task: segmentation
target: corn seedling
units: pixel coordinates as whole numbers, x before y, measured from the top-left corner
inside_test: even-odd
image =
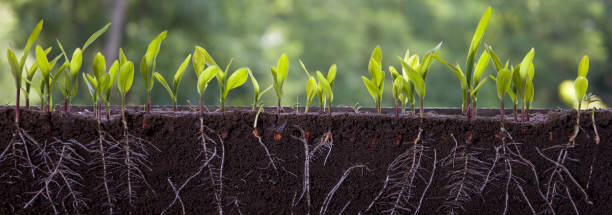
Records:
[[[255,111],[255,110],[258,105],[261,105],[260,102],[261,97],[270,90],[273,86],[271,85],[267,87],[267,88],[260,92],[260,87],[258,81],[257,81],[252,73],[252,72],[249,68],[248,73],[253,86],[254,99],[253,104],[252,110]]]
[[[15,80],[16,92],[16,106],[15,122],[18,127],[19,119],[20,97],[22,79],[22,75],[24,68],[26,58],[35,41],[40,33],[42,29],[43,25],[43,20],[40,20],[31,33],[27,40],[26,45],[24,49],[24,52],[20,60],[17,60],[17,57],[11,49],[7,49],[7,56],[10,67],[11,74],[12,74]],[[34,72],[36,67],[32,66],[34,68]],[[28,70],[28,74],[30,73]]]
[[[281,102],[283,94],[283,87],[284,83],[289,71],[289,62],[288,57],[284,54],[282,54],[278,61],[277,65],[276,67],[272,66],[270,72],[271,70],[273,80],[273,84],[277,98],[277,114],[281,112],[282,107],[281,106]]]
[[[220,97],[220,110],[222,113],[225,109],[225,102],[230,90],[238,87],[244,84],[247,80],[249,76],[249,69],[245,67],[239,69],[235,71],[228,77],[228,71],[232,61],[230,61],[224,71],[217,70],[216,77],[219,85]]]
[[[498,99],[500,99],[500,120],[502,128],[503,130],[504,126],[504,98],[505,94],[510,94],[510,96],[516,99],[514,94],[510,88],[512,79],[512,70],[509,70],[508,65],[508,61],[505,66],[502,66],[501,60],[498,57],[493,50],[491,46],[487,46],[487,53],[493,58],[491,58],[497,71],[497,77],[490,76],[492,80],[496,81],[496,88]]]
[[[333,82],[334,84],[337,68],[335,64],[331,65],[326,78],[320,71],[316,71],[316,77],[311,75],[301,60],[300,59],[300,63],[308,78],[308,81],[306,87],[307,98],[307,102],[304,113],[307,113],[313,98],[317,95],[319,99],[320,111],[324,112],[326,102],[329,106],[329,114],[331,115],[332,104],[333,98]]]
[[[270,153],[270,152],[267,147],[263,142],[262,138],[259,133],[259,131],[257,128],[257,123],[260,115],[263,110],[263,105],[260,105],[255,117],[253,125],[253,129],[252,133],[255,138],[257,138],[258,141],[260,145],[264,150],[269,161],[269,163],[266,168],[266,169],[270,167],[270,166],[276,171],[277,171],[277,167],[275,163],[276,160],[280,160],[281,159],[277,157]]]
[[[110,27],[110,23],[109,23],[91,35],[87,41],[84,44],[82,48],[76,48],[73,52],[71,60],[68,56],[59,40],[56,40],[64,58],[68,66],[64,73],[64,77],[60,82],[59,88],[63,95],[65,99],[64,104],[64,111],[69,112],[72,104],[72,100],[76,95],[78,88],[78,74],[82,64],[82,55],[89,46]],[[31,77],[28,79],[31,80]]]
[[[382,60],[382,54],[380,46],[376,46],[371,55],[368,65],[368,72],[371,80],[364,76],[362,76],[363,81],[370,94],[374,100],[376,104],[377,113],[380,114],[381,112],[381,106],[382,96],[384,88],[384,82],[385,74],[382,70],[381,62]]]
[[[514,68],[518,71],[514,71],[512,75],[512,81],[514,84],[514,90],[518,96],[520,96],[522,102],[521,107],[521,121],[529,120],[529,116],[528,114],[531,103],[533,101],[534,91],[533,83],[534,71],[534,66],[532,62],[534,57],[534,49],[532,48],[523,59],[521,63]]]
[[[403,116],[405,113],[405,106],[409,99],[409,97],[404,89],[406,88],[410,89],[411,86],[403,86],[406,84],[411,84],[410,81],[406,82],[403,78],[397,71],[394,67],[390,66],[389,68],[389,72],[390,72],[394,81],[393,82],[392,93],[394,99],[395,107],[395,113],[396,117],[399,117],[399,109],[398,100],[401,105],[402,113]],[[412,96],[411,93],[410,96]],[[414,97],[413,100],[414,102]]]
[[[42,100],[41,105],[47,111],[51,111],[53,107],[52,100],[52,90],[56,82],[60,77],[65,69],[69,64],[65,63],[61,66],[59,68],[55,68],[57,62],[62,55],[56,56],[53,60],[49,61],[44,50],[43,50],[41,46],[37,45],[36,50],[36,59],[38,67],[41,72],[42,76],[40,87],[40,92],[43,96],[44,100]]]
[[[474,65],[475,57],[477,51],[485,32],[489,22],[491,14],[491,7],[488,7],[479,22],[473,37],[468,51],[465,68],[465,72],[461,70],[459,65],[454,66],[445,62],[442,58],[436,56],[435,58],[449,68],[458,78],[461,84],[462,92],[462,98],[463,102],[462,107],[462,111],[469,119],[472,115],[471,107],[473,98],[476,98],[478,88],[488,79],[486,78],[481,81],[481,75],[489,60],[489,55],[484,51],[477,63],[478,64]],[[474,104],[474,110],[476,107]]]
[[[165,88],[169,95],[173,103],[173,111],[177,111],[177,106],[178,87],[184,72],[187,67],[189,62],[191,58],[191,55],[188,55],[188,56],[180,66],[177,70],[174,76],[172,84],[172,87],[170,87],[164,77],[159,73],[155,72],[154,75],[156,80]]]
[[[426,85],[425,81],[430,67],[433,62],[434,57],[438,56],[439,54],[442,43],[439,43],[435,48],[427,52],[423,57],[421,62],[419,62],[418,55],[414,55],[409,58],[408,63],[403,59],[399,57],[398,58],[402,65],[403,71],[402,77],[405,83],[408,79],[412,84],[416,92],[420,98],[420,107],[419,116],[422,121],[424,113],[424,100],[426,93]]]
[[[142,58],[140,66],[140,71],[145,82],[145,86],[147,91],[147,99],[145,107],[145,111],[150,114],[151,98],[151,91],[154,85],[153,75],[155,72],[156,59],[158,54],[160,50],[161,44],[166,37],[167,31],[163,31],[154,39],[150,43],[145,54]]]

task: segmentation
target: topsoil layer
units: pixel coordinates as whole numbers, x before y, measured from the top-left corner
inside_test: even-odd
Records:
[[[222,166],[222,186],[217,179],[212,183],[209,169],[205,169],[182,188],[179,195],[187,214],[218,214],[217,196],[220,200],[224,214],[306,214],[309,209],[311,214],[319,214],[328,195],[349,167],[362,164],[368,167],[352,170],[330,199],[326,212],[330,214],[357,214],[365,210],[380,192],[387,177],[387,169],[393,160],[412,146],[419,132],[419,119],[412,116],[394,117],[392,108],[382,115],[344,111],[334,112],[330,118],[327,114],[297,114],[288,111],[277,115],[272,109],[260,114],[257,126],[257,132],[275,160],[276,170],[271,166],[263,148],[254,134],[253,124],[256,113],[244,108],[237,108],[221,113],[217,112],[205,113],[203,119],[209,143],[219,157],[210,162],[214,179],[219,173],[218,168]],[[141,168],[149,186],[139,181],[135,185],[133,202],[130,207],[126,192],[127,186],[119,164],[111,172],[108,179],[113,193],[113,214],[159,214],[170,205],[176,195],[169,181],[178,189],[187,179],[198,171],[204,157],[201,153],[200,124],[198,113],[185,108],[175,113],[161,107],[149,114],[131,108],[127,115],[129,133],[151,143],[145,146],[149,154],[147,168]],[[405,207],[414,212],[430,177],[435,151],[437,160],[431,186],[423,198],[419,214],[437,214],[449,212],[443,204],[453,200],[449,195],[450,174],[458,168],[443,162],[444,157],[452,156],[455,146],[467,153],[472,153],[482,161],[485,167],[490,166],[495,156],[495,148],[509,139],[500,133],[500,124],[494,110],[482,111],[483,116],[470,120],[455,114],[459,110],[429,110],[422,122],[421,141],[426,148],[422,165],[423,171],[418,174],[412,196]],[[57,141],[71,143],[85,162],[69,164],[82,178],[72,187],[81,193],[82,204],[74,205],[74,200],[64,189],[51,191],[51,197],[59,213],[108,214],[109,207],[102,184],[101,173],[94,149],[87,150],[77,147],[75,142],[86,144],[98,139],[97,122],[85,106],[70,113],[21,110],[20,128],[35,139],[40,146],[31,145],[27,146],[32,157],[36,157],[41,147],[58,147],[50,143]],[[557,214],[574,214],[572,199],[581,214],[606,214],[612,211],[610,178],[612,178],[612,147],[612,110],[598,110],[595,115],[601,143],[595,144],[590,111],[583,111],[581,118],[581,129],[575,141],[576,147],[568,150],[568,160],[564,163],[572,177],[561,172],[565,184],[560,185],[552,206]],[[513,164],[513,173],[521,187],[510,186],[508,193],[508,214],[531,214],[530,204],[536,212],[550,212],[538,190],[546,191],[548,179],[554,164],[537,153],[536,147],[555,161],[561,145],[566,144],[573,131],[575,123],[575,111],[541,110],[532,114],[530,123],[515,123],[508,114],[505,126],[525,159],[534,164],[538,180],[526,165]],[[41,195],[23,209],[44,185],[44,177],[49,174],[41,160],[33,159],[38,167],[33,177],[29,167],[16,167],[22,171],[18,180],[8,180],[6,176],[14,166],[14,161],[0,159],[0,214],[53,214],[51,202]],[[455,212],[463,214],[501,214],[505,207],[506,197],[503,161],[499,161],[491,176],[491,180],[481,192],[469,192],[470,196]],[[306,196],[302,197],[305,156],[301,128],[311,149],[330,133],[329,140],[333,140],[333,146],[314,155],[310,163],[310,190],[311,208],[307,207]],[[15,140],[14,107],[0,107],[0,150],[8,149],[5,156],[13,150],[7,147]],[[118,143],[124,133],[119,114],[114,110],[110,120],[102,119],[102,129]],[[395,203],[390,195],[396,187],[389,186],[366,214],[379,214],[389,209]],[[481,186],[484,177],[466,179],[466,188]],[[182,214],[181,205],[178,201],[165,212],[171,214]],[[586,201],[585,196],[571,178],[584,188],[592,204]]]

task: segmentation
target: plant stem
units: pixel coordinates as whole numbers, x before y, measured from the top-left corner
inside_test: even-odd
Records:
[[[381,114],[381,109],[380,105],[381,101],[380,100],[382,99],[377,99],[376,104],[377,114]]]
[[[225,103],[225,99],[222,98],[220,101],[220,106],[221,104],[220,111],[223,112],[224,112],[225,108],[224,109]]]
[[[425,98],[421,97],[420,102],[420,113],[419,113],[421,121],[422,121],[424,114],[424,99]]]
[[[200,95],[199,104],[199,114],[202,115],[203,113],[203,97],[204,96]]]
[[[530,117],[529,113],[530,105],[527,105],[526,108],[526,120],[527,122],[530,121]]]
[[[410,106],[411,110],[411,112],[413,116],[417,114],[416,113],[414,102],[411,102]]]
[[[501,102],[500,115],[500,119],[502,126],[503,127],[505,115],[504,110],[504,101],[502,98]]]
[[[68,112],[68,98],[65,98],[64,105],[64,111],[67,112]]]
[[[277,107],[277,114],[280,114],[281,106],[281,96],[278,96]]]
[[[477,101],[476,96],[473,100],[472,104],[473,110],[472,108],[474,118],[478,117],[477,116],[477,110],[478,112],[477,105]]]
[[[399,109],[398,104],[396,99],[395,104],[395,116],[398,117],[399,117]]]
[[[332,102],[330,101],[328,106],[329,108],[328,112],[330,117],[331,117],[332,113]]]
[[[145,111],[146,113],[150,113],[151,97],[151,91],[149,91],[151,90],[147,91],[147,102],[145,107]]]
[[[16,96],[15,114],[15,123],[17,127],[19,127],[19,123],[20,109],[20,80],[19,80],[16,85],[17,85]]]
[[[173,102],[173,112],[176,112],[177,110],[177,104],[175,99]]]
[[[523,101],[521,109],[521,121],[524,122],[525,122],[525,105]]]
[[[470,90],[467,91],[466,102],[465,106],[466,108],[465,113],[468,119],[471,119],[471,96],[469,96],[471,92],[470,91]]]

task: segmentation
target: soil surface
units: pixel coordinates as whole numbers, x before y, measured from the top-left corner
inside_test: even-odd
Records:
[[[149,114],[142,112],[141,107],[129,107],[126,115],[133,151],[144,155],[137,167],[143,178],[135,173],[129,183],[126,176],[124,131],[119,110],[114,106],[110,120],[102,117],[101,128],[105,133],[108,166],[107,183],[112,197],[109,206],[105,189],[97,141],[99,137],[97,122],[90,107],[74,107],[71,113],[22,110],[19,129],[32,137],[27,143],[27,154],[16,133],[13,107],[0,107],[0,214],[54,214],[54,209],[63,214],[108,214],[111,208],[115,214],[218,214],[220,207],[225,214],[305,214],[340,214],[373,214],[390,213],[394,206],[403,206],[398,214],[442,214],[452,212],[463,214],[502,214],[507,207],[509,214],[550,213],[551,208],[558,214],[574,214],[576,209],[583,214],[606,214],[612,211],[612,187],[610,180],[612,174],[612,130],[612,109],[595,111],[600,143],[596,145],[590,111],[582,111],[579,134],[569,149],[564,148],[574,130],[576,112],[572,110],[532,110],[531,121],[524,123],[514,122],[510,110],[506,111],[505,133],[500,133],[499,110],[479,110],[479,118],[468,120],[455,109],[428,109],[422,123],[414,116],[395,117],[393,109],[385,109],[382,115],[372,114],[370,109],[362,109],[356,114],[352,108],[336,108],[331,117],[313,108],[309,114],[297,114],[290,107],[278,115],[271,107],[258,116],[257,129],[252,128],[257,113],[242,107],[230,108],[224,112],[208,112],[203,115],[204,135],[200,133],[199,113],[188,107],[180,107],[178,112],[171,112],[168,107],[157,107]],[[412,149],[422,127],[418,144],[424,148],[419,169],[411,180],[385,185],[387,177],[405,179],[413,170],[388,170],[394,160]],[[308,165],[310,206],[307,201],[308,192],[304,193],[305,153],[304,141],[313,153]],[[495,159],[496,152],[505,142],[513,154],[509,160]],[[464,162],[457,162],[463,153],[471,155],[476,164],[463,169]],[[60,174],[60,157],[73,174]],[[562,167],[554,168],[560,154],[567,154]],[[508,186],[507,179],[509,165],[514,176]],[[133,192],[131,202],[128,193],[128,183]],[[203,135],[208,153],[203,153]],[[552,160],[547,161],[537,150]],[[46,182],[50,183],[48,192],[45,188]],[[396,199],[401,191],[404,198]],[[269,150],[269,158],[262,144]],[[10,157],[14,153],[21,156]]]

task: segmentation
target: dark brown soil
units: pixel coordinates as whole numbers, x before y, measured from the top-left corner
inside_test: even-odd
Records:
[[[346,206],[344,214],[357,214],[366,209],[382,188],[391,162],[411,146],[419,131],[419,120],[411,116],[395,118],[392,109],[385,110],[386,114],[356,113],[347,108],[338,108],[331,118],[326,114],[308,114],[282,113],[278,116],[271,108],[259,116],[258,133],[276,160],[277,170],[269,166],[269,160],[253,132],[255,113],[245,108],[232,108],[226,112],[205,113],[204,123],[210,130],[205,133],[214,140],[222,140],[224,146],[222,203],[224,214],[306,214],[308,209],[304,198],[292,206],[293,198],[299,198],[303,188],[304,162],[304,146],[296,137],[301,137],[300,128],[306,132],[309,144],[316,145],[328,130],[332,132],[333,146],[325,163],[328,151],[319,152],[310,163],[310,189],[312,205],[309,213],[318,214],[327,195],[349,167],[359,164],[367,165],[367,169],[353,170],[336,192],[327,209],[328,214],[338,214]],[[133,206],[129,206],[125,191],[125,177],[119,174],[110,174],[109,182],[115,187],[114,214],[159,214],[172,202],[175,196],[168,179],[178,187],[197,171],[204,158],[200,155],[199,124],[198,114],[183,106],[180,112],[167,112],[168,108],[159,108],[147,115],[133,107],[127,114],[130,133],[151,142],[159,151],[149,148],[150,171],[143,168],[145,178],[152,187],[137,186]],[[501,144],[500,126],[496,110],[482,110],[479,117],[470,121],[457,114],[458,110],[443,110],[433,109],[428,111],[422,123],[422,143],[429,148],[422,166],[426,170],[432,170],[433,149],[437,152],[438,161],[432,184],[422,203],[420,214],[442,214],[447,212],[441,206],[448,198],[448,175],[452,167],[442,165],[441,159],[450,155],[455,145],[467,145],[466,151],[481,150],[477,157],[488,162],[494,158],[494,147]],[[581,118],[581,130],[576,140],[576,147],[568,151],[570,159],[564,163],[579,184],[585,188],[592,204],[587,204],[580,190],[565,176],[567,186],[577,207],[582,214],[606,214],[612,211],[612,186],[609,180],[612,176],[612,122],[612,110],[596,110],[596,122],[602,143],[595,145],[590,111],[584,111]],[[541,190],[545,191],[547,179],[554,164],[542,158],[536,151],[536,147],[542,149],[567,143],[575,122],[575,110],[539,110],[534,112],[529,123],[514,123],[507,114],[506,128],[513,137],[524,157],[535,165]],[[56,140],[89,143],[98,137],[96,121],[86,107],[75,107],[72,113],[21,110],[20,127],[31,135],[41,146]],[[23,178],[13,184],[0,177],[0,214],[53,214],[49,201],[38,197],[31,206],[24,207],[40,188],[44,172],[37,172],[33,178],[26,167],[21,167]],[[87,206],[78,206],[78,212],[85,214],[109,214],[99,176],[101,170],[94,168],[93,153],[79,148],[78,152],[87,162],[70,165],[84,178],[78,180],[83,186],[74,186],[80,191]],[[179,192],[187,214],[214,214],[218,211],[209,173],[206,169]],[[461,214],[501,214],[505,206],[505,178],[497,177],[480,193],[476,193],[457,212]],[[540,195],[532,172],[523,165],[515,165],[513,171],[515,176],[520,177],[526,196],[539,214],[548,208]],[[0,107],[0,150],[4,150],[11,142],[15,128],[13,107]],[[532,214],[518,188],[509,188],[509,214]],[[117,109],[113,111],[111,120],[102,119],[102,129],[117,140],[124,134]],[[563,189],[552,205],[557,214],[573,214],[574,210]],[[75,213],[72,198],[59,196],[54,199],[60,213]],[[380,200],[365,214],[379,214],[392,206],[392,202]],[[12,161],[3,161],[0,165],[0,176],[11,171]],[[178,202],[165,213],[181,214],[181,207]],[[558,148],[544,151],[547,156],[556,159]],[[414,199],[418,199],[425,187],[417,186]],[[216,167],[221,166],[221,158],[210,162]],[[429,172],[423,172],[421,182],[429,177]],[[411,200],[410,208],[415,209],[417,201]],[[223,152],[220,143],[216,147],[218,154]],[[28,147],[34,155],[36,146],[32,145]],[[495,172],[504,172],[501,165]],[[482,183],[479,179],[469,183]]]

